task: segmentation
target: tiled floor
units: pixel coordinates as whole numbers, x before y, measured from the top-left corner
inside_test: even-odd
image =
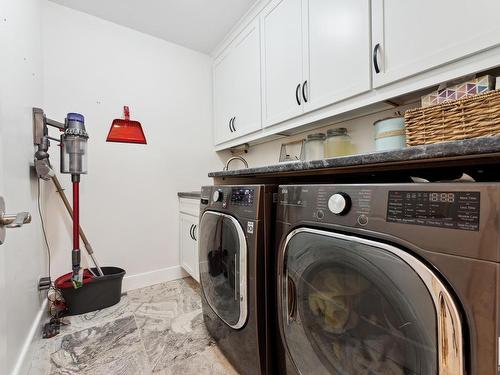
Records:
[[[51,339],[41,341],[30,370],[29,375],[79,374],[84,375],[131,375],[154,374],[238,375],[224,357],[208,334],[203,323],[198,285],[190,277],[129,292],[123,296],[120,303],[110,308],[69,318],[70,324],[63,327],[59,335]]]

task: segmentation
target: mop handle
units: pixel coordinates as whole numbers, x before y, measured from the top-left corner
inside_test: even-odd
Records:
[[[91,258],[100,276],[104,275],[95,257],[94,258],[94,253],[92,248],[81,226],[79,226],[79,233],[84,244],[86,251]],[[56,175],[52,176],[52,180],[60,197],[62,200],[72,220],[73,218],[73,212],[72,208],[62,187]]]

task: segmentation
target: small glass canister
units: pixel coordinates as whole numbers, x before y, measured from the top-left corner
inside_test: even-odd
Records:
[[[328,129],[326,139],[324,143],[324,153],[326,158],[332,157],[345,156],[351,154],[353,150],[351,139],[348,133],[346,128],[341,127],[341,128]]]
[[[379,120],[374,123],[375,129],[375,147],[376,151],[385,151],[401,149],[406,147],[405,123],[403,117],[391,117],[385,119]]]
[[[322,159],[324,158],[324,141],[326,137],[324,133],[315,133],[307,136],[307,138],[304,143],[304,158],[306,161]]]

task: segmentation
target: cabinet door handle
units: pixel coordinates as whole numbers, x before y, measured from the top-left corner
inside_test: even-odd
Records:
[[[302,86],[302,95],[305,103],[309,102],[308,101],[307,94],[307,88],[308,82],[307,80],[305,81],[304,82]]]
[[[378,61],[378,53],[380,49],[380,43],[378,43],[374,46],[373,53],[373,63],[375,71],[377,74],[380,73],[380,69]]]
[[[193,234],[194,224],[192,224],[190,228],[190,232],[189,234],[192,240],[193,238],[194,240]]]
[[[236,132],[237,129],[235,127],[235,118],[237,117],[233,117],[232,122],[232,127],[234,132]]]
[[[192,233],[193,233],[193,238],[196,242],[197,240],[196,231],[197,229],[197,225],[194,225]]]
[[[300,83],[299,83],[296,88],[296,93],[295,91],[296,96],[296,100],[299,106],[301,105],[300,97],[299,96],[299,92],[301,85]]]
[[[234,128],[234,121],[235,117],[232,117],[229,122],[230,131],[233,132],[237,129]]]

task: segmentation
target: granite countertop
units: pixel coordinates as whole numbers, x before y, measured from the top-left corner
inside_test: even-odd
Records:
[[[467,156],[500,152],[500,136],[489,136],[459,141],[441,142],[441,143],[409,147],[404,149],[392,151],[367,153],[319,160],[288,162],[265,166],[243,169],[212,172],[207,175],[210,177],[253,176],[258,175],[273,174],[286,172],[315,170],[331,168],[350,167],[363,166],[387,163],[424,160],[452,157],[465,157]]]
[[[187,192],[178,192],[177,194],[179,198],[183,198],[200,199],[201,197],[201,191],[191,191]]]

